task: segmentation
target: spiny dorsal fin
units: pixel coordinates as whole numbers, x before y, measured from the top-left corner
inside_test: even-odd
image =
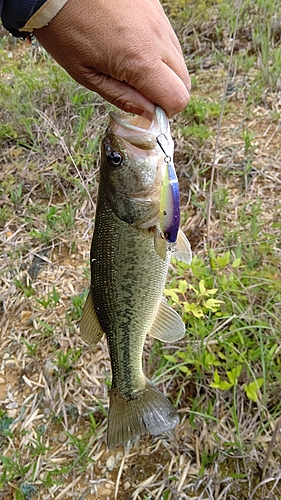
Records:
[[[150,329],[149,334],[158,339],[164,342],[169,342],[176,341],[180,339],[184,336],[185,332],[185,325],[181,318],[178,314],[168,303],[164,297],[160,304],[155,320]]]
[[[83,310],[82,317],[80,324],[80,331],[82,339],[87,343],[91,345],[96,345],[102,337],[104,333],[100,326],[94,307],[92,296],[90,290]]]

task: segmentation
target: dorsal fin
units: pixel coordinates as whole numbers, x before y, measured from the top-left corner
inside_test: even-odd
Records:
[[[82,339],[87,343],[91,345],[95,345],[99,342],[102,337],[104,333],[100,326],[96,313],[93,302],[91,291],[91,288],[90,290],[83,310],[82,317],[80,324],[80,331]]]

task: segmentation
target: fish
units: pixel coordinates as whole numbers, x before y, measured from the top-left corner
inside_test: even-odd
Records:
[[[163,206],[163,185],[166,173],[165,155],[158,143],[160,134],[164,134],[167,139],[165,147],[172,162],[174,145],[171,137],[168,118],[162,108],[157,106],[152,120],[123,113],[110,113],[109,124],[101,143],[100,175],[93,237],[90,252],[91,284],[82,315],[80,326],[82,340],[94,347],[105,334],[108,343],[112,372],[107,431],[107,445],[109,449],[128,442],[137,437],[145,434],[158,435],[171,430],[179,423],[179,417],[174,407],[166,397],[143,373],[142,360],[143,347],[147,333],[163,342],[180,340],[185,334],[185,326],[180,316],[163,296],[171,255],[190,264],[192,256],[189,241],[179,228],[174,248],[163,236],[160,225],[161,215],[160,211],[161,197]]]

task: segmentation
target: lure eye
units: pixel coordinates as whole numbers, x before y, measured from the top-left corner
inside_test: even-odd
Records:
[[[109,162],[112,167],[115,168],[119,167],[123,163],[123,159],[122,155],[118,152],[116,151],[112,151],[114,152],[110,152],[107,156]]]

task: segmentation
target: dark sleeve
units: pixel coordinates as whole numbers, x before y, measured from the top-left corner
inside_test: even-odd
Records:
[[[18,29],[24,27],[26,23],[33,15],[47,0],[0,0],[0,13],[2,21],[3,26],[12,34],[17,37],[25,38],[31,34],[28,32],[20,32]]]

